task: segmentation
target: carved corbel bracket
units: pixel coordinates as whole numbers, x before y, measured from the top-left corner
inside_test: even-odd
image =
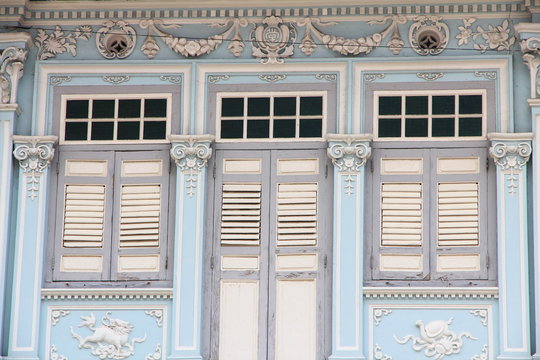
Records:
[[[370,142],[373,136],[364,134],[328,134],[326,137],[328,144],[327,154],[340,173],[345,176],[346,186],[346,195],[352,195],[355,190],[355,180],[353,176],[358,174],[362,166],[364,166],[371,155]]]
[[[538,24],[526,23],[523,23],[515,25],[515,30],[519,35],[520,39],[520,47],[523,54],[523,63],[529,68],[530,76],[530,93],[531,98],[536,98],[540,96],[539,67],[540,69],[540,28]]]
[[[27,50],[14,47],[7,47],[2,52],[0,58],[0,104],[15,104],[17,100],[17,92],[19,80],[23,75],[24,64],[27,57]]]
[[[34,200],[38,195],[40,188],[40,180],[46,168],[49,167],[54,155],[54,150],[53,146],[57,141],[57,136],[21,136],[13,135],[14,148],[13,155],[19,162],[20,167],[23,171],[23,175],[26,179],[27,193],[31,200]]]
[[[494,159],[495,163],[504,174],[507,184],[508,194],[516,194],[519,187],[519,183],[518,179],[522,172],[523,168],[528,161],[532,152],[531,140],[532,138],[532,133],[516,134],[512,134],[492,133],[487,136],[491,141],[491,146],[489,150],[490,156]]]
[[[189,196],[194,196],[197,185],[197,178],[203,168],[207,166],[208,161],[212,154],[211,145],[214,139],[214,135],[171,135],[169,138],[172,144],[170,152],[171,157],[175,162],[179,170],[186,175],[186,189]]]

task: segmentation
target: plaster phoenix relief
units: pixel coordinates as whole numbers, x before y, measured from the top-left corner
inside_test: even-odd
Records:
[[[112,59],[116,58],[121,59],[128,57],[134,50],[136,41],[136,33],[133,27],[128,24],[124,21],[118,20],[120,21],[108,21],[104,22],[102,27],[96,32],[96,45],[99,53],[104,57],[108,59]]]
[[[62,54],[68,52],[73,56],[77,55],[76,47],[78,39],[89,40],[92,35],[92,28],[86,25],[77,27],[75,30],[66,32],[59,26],[56,26],[54,31],[50,32],[50,33],[42,29],[37,29],[37,34],[34,43],[39,50],[37,56],[39,60],[45,60],[51,58],[55,58],[58,54]]]
[[[506,172],[505,177],[508,181],[507,185],[509,194],[516,194],[519,187],[519,175],[529,159],[532,149],[530,144],[526,142],[508,144],[499,142],[493,144],[489,151],[490,154],[495,161],[496,165],[500,167],[502,171]]]
[[[285,58],[291,57],[294,52],[294,44],[296,40],[297,32],[295,27],[290,23],[284,23],[280,17],[272,16],[265,18],[261,25],[255,25],[250,35],[252,43],[252,55],[260,59],[261,63],[268,64],[283,63]]]
[[[135,343],[143,343],[146,339],[146,334],[141,338],[134,338],[130,340],[130,335],[133,329],[133,325],[126,321],[110,317],[112,312],[108,311],[102,319],[102,324],[97,326],[95,317],[93,313],[88,316],[80,316],[83,321],[78,327],[86,327],[94,333],[85,337],[78,334],[71,328],[71,333],[73,338],[79,340],[79,348],[91,350],[91,354],[101,359],[124,359],[135,354]]]
[[[398,25],[407,23],[406,17],[399,15],[384,17],[382,20],[374,20],[368,21],[368,24],[373,25],[389,24],[385,29],[381,31],[368,36],[351,39],[323,33],[319,28],[338,24],[335,22],[323,22],[317,18],[307,18],[298,21],[298,25],[306,28],[304,37],[303,37],[299,46],[302,52],[306,55],[311,55],[317,49],[317,44],[314,39],[315,38],[321,42],[329,49],[342,55],[351,55],[368,54],[376,47],[380,46],[384,39],[392,32],[391,38],[386,45],[394,55],[399,54],[404,45],[403,41],[400,34]]]
[[[16,144],[13,152],[14,156],[19,162],[21,168],[26,179],[28,197],[33,200],[38,196],[40,184],[40,179],[44,171],[50,164],[54,156],[54,150],[52,147],[52,142],[40,143],[40,138],[35,138],[26,143],[22,143]]]
[[[160,50],[160,48],[154,36],[161,38],[170,49],[179,54],[186,57],[191,57],[209,54],[227,39],[229,42],[228,50],[235,56],[240,56],[243,50],[245,45],[240,33],[240,27],[245,27],[248,23],[246,19],[233,18],[223,23],[217,23],[209,25],[212,27],[228,27],[225,31],[219,34],[211,36],[205,39],[192,39],[174,36],[162,29],[171,28],[178,28],[180,25],[168,25],[163,23],[163,21],[151,19],[147,20],[142,20],[138,25],[143,29],[148,29],[147,35],[140,50],[150,59],[154,58]]]
[[[4,104],[11,103],[16,103],[18,83],[23,74],[24,65],[27,55],[27,50],[21,49],[14,47],[7,47],[2,52],[0,58],[0,103]]]
[[[483,53],[489,50],[499,51],[510,50],[515,41],[515,37],[510,35],[511,30],[508,20],[504,20],[500,25],[494,26],[489,24],[486,29],[479,25],[476,28],[475,32],[472,27],[474,22],[476,22],[476,18],[463,19],[464,25],[458,27],[459,33],[455,36],[458,41],[458,46],[466,45],[471,40],[473,44],[473,48],[482,52]]]
[[[409,29],[409,40],[413,50],[420,55],[436,55],[441,53],[448,45],[450,31],[447,25],[442,20],[441,16],[432,15],[430,16],[419,16],[414,18],[414,22]]]
[[[451,324],[453,319],[451,317],[448,321],[440,320],[435,320],[424,325],[422,320],[415,321],[419,329],[420,336],[408,335],[399,340],[394,334],[394,339],[400,344],[404,345],[411,339],[413,350],[418,352],[423,351],[425,356],[437,360],[443,359],[446,356],[459,353],[463,345],[463,338],[467,338],[473,340],[478,340],[467,332],[462,332],[457,334],[449,329],[449,325]]]

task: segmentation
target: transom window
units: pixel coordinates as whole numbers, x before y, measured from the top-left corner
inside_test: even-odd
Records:
[[[431,140],[463,139],[485,137],[485,95],[481,92],[453,93],[432,91],[430,94],[409,92],[405,93],[393,93],[375,94],[375,107],[377,111],[374,125],[376,130],[377,138],[393,140],[415,138],[431,138]]]
[[[248,139],[252,140],[269,139],[280,139],[285,140],[322,138],[325,128],[325,98],[321,92],[304,92],[300,95],[287,93],[265,94],[233,95],[229,93],[218,96],[218,130],[219,138],[223,140],[232,139]]]
[[[65,143],[80,142],[120,142],[129,141],[160,142],[165,140],[170,131],[170,96],[166,94],[153,94],[149,96],[110,96],[112,95],[102,96],[97,95],[73,98],[63,98],[62,111],[63,116],[62,123],[61,138]]]

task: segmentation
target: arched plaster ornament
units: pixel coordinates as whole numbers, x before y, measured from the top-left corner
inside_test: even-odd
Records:
[[[133,27],[123,21],[119,20],[120,21],[106,21],[96,34],[96,45],[99,52],[102,56],[108,59],[112,59],[116,58],[121,59],[128,57],[134,50],[136,41],[136,33]]]
[[[251,33],[250,37],[252,42],[252,55],[260,59],[263,64],[283,63],[285,58],[292,56],[294,51],[294,44],[297,34],[296,29],[291,23],[284,23],[281,17],[271,16],[264,19],[262,24],[255,26]]]
[[[415,23],[413,23],[409,29],[409,40],[413,50],[420,55],[436,55],[442,52],[448,45],[450,31],[447,25],[442,20],[442,16],[419,16],[414,18]]]
[[[463,337],[473,340],[477,340],[477,338],[472,337],[470,333],[464,332],[457,334],[451,331],[449,327],[453,320],[451,317],[448,321],[440,320],[434,320],[425,325],[420,319],[415,323],[419,328],[420,336],[408,335],[404,336],[400,341],[394,334],[394,339],[400,344],[405,344],[411,339],[413,350],[418,352],[423,350],[425,356],[438,360],[442,359],[446,356],[459,353],[463,346]]]

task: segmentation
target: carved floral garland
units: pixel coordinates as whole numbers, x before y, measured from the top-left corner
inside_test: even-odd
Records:
[[[37,54],[39,60],[44,60],[56,57],[57,54],[61,54],[67,52],[71,53],[74,56],[76,56],[76,45],[78,39],[88,40],[92,35],[92,30],[91,26],[82,26],[78,27],[72,32],[65,33],[60,26],[57,26],[53,32],[49,33],[42,29],[38,29],[34,44],[39,48],[38,55]]]
[[[469,43],[469,39],[472,39],[474,49],[479,50],[483,53],[489,49],[499,51],[509,50],[515,42],[515,37],[510,35],[510,28],[508,20],[504,20],[501,25],[495,26],[489,24],[487,30],[480,26],[476,26],[476,32],[472,30],[472,25],[476,20],[476,18],[463,19],[464,25],[457,28],[461,32],[455,37],[458,41],[458,47]]]

